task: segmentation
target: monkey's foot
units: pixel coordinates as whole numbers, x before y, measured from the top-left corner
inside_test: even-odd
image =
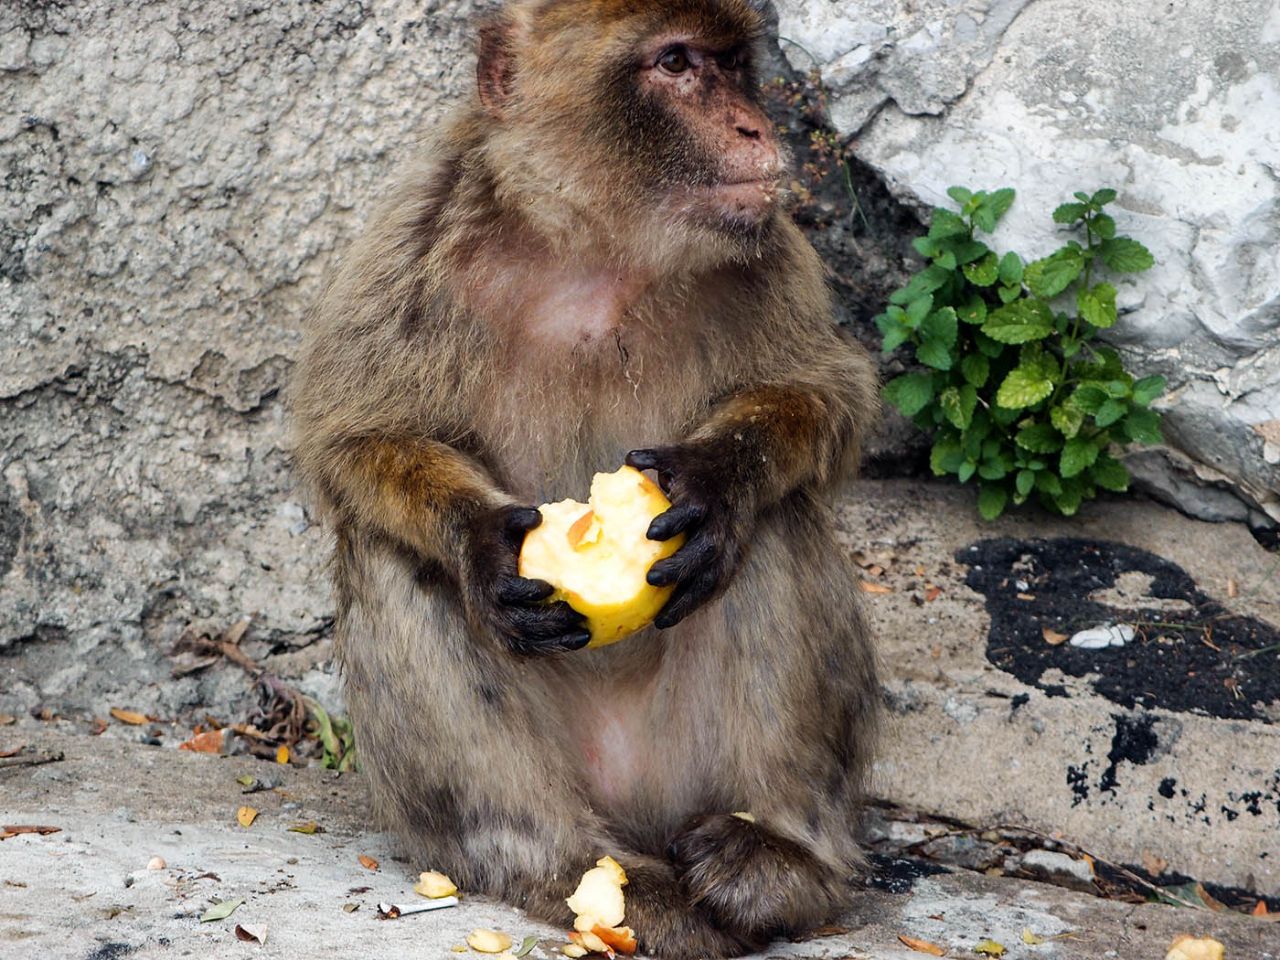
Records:
[[[641,952],[668,960],[693,960],[736,957],[763,948],[768,939],[745,932],[724,928],[709,914],[690,904],[688,895],[668,864],[655,862],[641,865],[627,864],[626,922],[636,930]]]
[[[842,905],[837,878],[802,845],[775,833],[764,825],[728,814],[697,817],[672,842],[668,851],[694,905],[709,915],[719,926],[755,938],[769,939],[777,935],[806,933],[832,918]]]

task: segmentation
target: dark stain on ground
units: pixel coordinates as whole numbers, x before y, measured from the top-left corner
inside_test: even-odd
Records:
[[[1189,896],[1194,902],[1197,896],[1182,888],[1196,883],[1195,879],[1186,875],[1170,871],[1155,876],[1139,864],[1126,864],[1120,867],[1103,860],[1095,860],[1094,865],[1099,887],[1114,897],[1117,890],[1128,890],[1135,899],[1147,900],[1151,898],[1150,889],[1134,883],[1122,870],[1138,877],[1154,886],[1177,891],[1184,897]],[[1280,896],[1261,894],[1253,890],[1201,881],[1202,888],[1215,900],[1233,910],[1246,913],[1251,912],[1259,901],[1266,904],[1268,913],[1280,912]]]
[[[932,875],[950,873],[948,869],[926,860],[888,856],[871,852],[869,856],[871,870],[866,878],[866,886],[893,894],[905,894],[910,892],[918,879]]]
[[[1146,715],[1127,716],[1118,714],[1113,717],[1117,725],[1108,756],[1109,765],[1104,771],[1099,782],[1099,790],[1114,793],[1118,782],[1116,775],[1119,762],[1128,761],[1136,765],[1145,764],[1153,755],[1158,745],[1158,739],[1154,730],[1154,718]]]
[[[110,942],[102,945],[87,956],[84,960],[123,960],[136,949],[128,943],[116,942]]]
[[[1139,707],[1198,713],[1228,719],[1275,722],[1263,709],[1280,701],[1280,630],[1259,620],[1232,614],[1197,588],[1194,579],[1180,567],[1149,552],[1118,543],[1070,538],[1020,540],[998,537],[958,550],[956,559],[969,567],[966,584],[983,595],[991,623],[986,652],[989,662],[1050,695],[1066,695],[1063,686],[1042,681],[1045,672],[1054,668],[1071,677],[1092,676],[1095,692],[1128,709]],[[1190,606],[1176,610],[1143,607],[1140,598],[1132,608],[1117,608],[1088,598],[1091,593],[1114,586],[1120,574],[1131,571],[1151,576],[1151,597],[1183,601]],[[1107,622],[1129,623],[1138,627],[1138,635],[1126,646],[1092,650],[1045,642],[1044,627],[1066,635]]]

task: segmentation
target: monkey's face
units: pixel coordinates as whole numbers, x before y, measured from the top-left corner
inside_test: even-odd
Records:
[[[648,187],[654,200],[671,216],[735,233],[757,231],[775,209],[786,161],[772,124],[755,99],[751,42],[734,38],[711,40],[675,33],[645,39],[626,72],[615,72],[609,85],[616,109],[610,112],[619,129],[617,143],[633,177]]]
[[[741,255],[751,249],[778,206],[787,156],[758,100],[753,61],[761,30],[759,14],[744,0],[528,0],[514,5],[480,37],[480,99],[499,123],[490,143],[502,146],[489,154],[504,163],[499,179],[506,195],[537,206],[539,216],[565,233],[589,225],[597,237],[643,237],[643,256],[702,260]]]

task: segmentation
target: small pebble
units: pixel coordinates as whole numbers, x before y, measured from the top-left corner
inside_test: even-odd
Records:
[[[166,869],[167,865],[165,860],[158,856],[154,856],[148,861],[146,869],[151,870],[161,870]]]

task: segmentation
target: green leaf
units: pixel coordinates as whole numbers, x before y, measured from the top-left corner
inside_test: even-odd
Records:
[[[200,922],[205,923],[224,919],[231,915],[235,910],[245,902],[243,898],[217,902],[200,917]]]
[[[1102,188],[1095,192],[1089,201],[1097,208],[1110,203],[1116,199],[1117,193],[1114,189],[1108,188]]]
[[[960,240],[954,242],[953,248],[957,262],[961,264],[967,264],[985,255],[989,249],[987,245],[979,241],[973,240]]]
[[[1053,496],[1053,503],[1064,516],[1073,516],[1078,510],[1083,498],[1083,491],[1077,483],[1070,485],[1064,485],[1060,492]]]
[[[1109,268],[1118,272],[1139,272],[1147,270],[1154,265],[1154,258],[1144,245],[1126,236],[1103,240],[1098,249],[1100,257]]]
[[[996,280],[999,274],[999,263],[994,252],[989,252],[978,261],[967,264],[963,267],[963,272],[966,278],[976,286],[985,287],[992,285]]]
[[[1050,411],[1050,419],[1054,428],[1067,438],[1075,437],[1083,425],[1085,413],[1080,407],[1073,402],[1073,398],[1069,398],[1065,403],[1053,407]]]
[[[916,347],[916,357],[919,362],[935,369],[944,371],[950,370],[954,362],[949,347],[943,340],[936,338],[927,338]]]
[[[1125,492],[1128,488],[1130,477],[1129,473],[1123,464],[1106,454],[1101,454],[1091,470],[1091,477],[1094,483],[1105,489],[1118,492]]]
[[[997,289],[997,293],[1002,303],[1006,304],[1011,303],[1018,299],[1022,294],[1022,288],[1020,282],[1019,284],[1003,285]]]
[[[959,387],[951,386],[944,390],[938,397],[938,402],[947,418],[958,430],[963,431],[969,427],[973,416],[977,401],[976,391],[972,385],[965,384]]]
[[[978,506],[980,514],[984,519],[990,521],[999,517],[1004,511],[1008,498],[1007,491],[1001,486],[990,484],[981,484],[978,499]]]
[[[1051,255],[1026,265],[1023,279],[1034,294],[1039,297],[1049,299],[1059,294],[1080,275],[1084,267],[1084,258],[1079,250],[1068,247],[1064,247]]]
[[[1062,438],[1052,426],[1042,423],[1036,423],[1022,428],[1015,437],[1016,443],[1021,447],[1035,453],[1052,453],[1061,449],[1063,442]]]
[[[1054,210],[1052,215],[1054,222],[1061,224],[1070,224],[1083,218],[1088,211],[1088,205],[1084,203],[1065,203],[1059,206]]]
[[[1144,408],[1148,405],[1166,389],[1166,381],[1163,376],[1155,375],[1138,380],[1133,386],[1132,397],[1134,403]]]
[[[1091,203],[1091,196],[1081,191],[1077,191],[1072,194],[1076,199],[1086,204]]]
[[[949,270],[954,270],[958,267],[956,257],[953,251],[948,250],[941,253],[934,259],[934,263],[941,268]]]
[[[1003,188],[984,196],[978,209],[974,211],[973,220],[976,226],[988,233],[993,232],[997,223],[1010,208],[1015,198],[1015,191],[1009,188]]]
[[[975,334],[975,342],[980,352],[984,355],[990,358],[995,358],[1000,356],[1004,350],[1004,345],[995,340],[978,330]]]
[[[928,315],[932,308],[933,298],[931,294],[927,294],[910,302],[907,306],[905,312],[905,323],[912,329],[918,328],[921,323]]]
[[[1009,372],[997,392],[996,402],[999,406],[1016,410],[1032,406],[1052,394],[1054,387],[1054,382],[1040,366],[1020,365]]]
[[[1024,497],[1028,495],[1033,489],[1035,482],[1035,472],[1026,468],[1018,472],[1015,481],[1016,488],[1019,494]]]
[[[909,339],[912,331],[899,320],[887,314],[883,314],[875,318],[875,322],[883,337],[882,350],[885,354],[890,353]]]
[[[940,248],[940,244],[935,240],[927,236],[916,237],[912,242],[912,247],[923,256],[931,258],[937,254]]]
[[[1100,427],[1107,427],[1117,422],[1124,417],[1128,409],[1127,404],[1108,398],[1098,409],[1094,415],[1096,424]]]
[[[1048,471],[1044,471],[1036,473],[1036,489],[1043,493],[1053,496],[1061,493],[1063,489],[1061,482],[1057,475]]]
[[[1067,441],[1062,451],[1060,459],[1060,473],[1062,477],[1067,478],[1076,476],[1096,461],[1099,452],[1098,448],[1092,440],[1076,437]]]
[[[1095,327],[1106,329],[1113,326],[1117,318],[1116,287],[1106,282],[1095,285],[1091,290],[1081,288],[1077,295],[1077,307],[1081,317]]]
[[[982,328],[982,332],[1000,343],[1017,344],[1043,339],[1053,333],[1054,325],[1052,313],[1043,301],[1024,299],[1003,306],[991,312]]]
[[[894,292],[889,298],[891,303],[900,305],[908,303],[941,287],[952,275],[952,271],[946,270],[935,265],[930,265],[913,276],[906,286]]]
[[[959,441],[950,435],[941,434],[935,440],[931,451],[930,462],[932,472],[937,476],[957,472],[964,463],[966,458]]]
[[[523,939],[521,946],[513,952],[513,956],[517,958],[521,958],[529,954],[532,950],[539,942],[539,938],[535,936],[528,936]]]
[[[1122,422],[1121,427],[1123,431],[1131,440],[1145,444],[1155,444],[1163,441],[1159,414],[1148,409],[1138,408],[1131,410],[1129,414]]]
[[[1101,386],[1093,382],[1086,382],[1079,385],[1070,398],[1070,403],[1084,413],[1089,414],[1095,413],[1108,400],[1108,394]]]
[[[989,377],[990,365],[988,358],[981,353],[969,353],[964,356],[961,362],[961,373],[966,381],[976,387],[981,387],[985,385]]]
[[[980,295],[975,294],[970,300],[960,307],[956,308],[958,318],[967,323],[979,325],[986,321],[987,313],[987,305]]]
[[[1132,378],[1127,375],[1122,373],[1120,377],[1116,379],[1106,381],[1098,385],[1112,398],[1121,399],[1127,398],[1131,394],[1133,385]]]
[[[932,375],[925,373],[913,373],[900,376],[888,382],[883,389],[883,394],[886,401],[908,417],[914,416],[924,409],[934,397],[934,388]]]
[[[977,469],[977,465],[975,461],[971,460],[967,460],[958,468],[957,475],[960,483],[965,483],[973,476]]]
[[[947,195],[959,205],[963,207],[972,197],[972,192],[967,188],[960,186],[953,186],[947,189]]]
[[[1110,239],[1114,237],[1116,232],[1116,225],[1114,219],[1109,215],[1104,213],[1100,213],[1093,218],[1091,223],[1093,231],[1100,237],[1104,239]]]
[[[1024,270],[1024,264],[1021,258],[1017,253],[1009,251],[999,260],[998,275],[1000,282],[1007,285],[1012,285],[1021,283]]]
[[[948,306],[935,311],[928,316],[920,327],[920,332],[926,337],[939,340],[949,347],[954,346],[957,340],[958,334],[957,314],[954,308]]]
[[[956,236],[964,236],[969,233],[969,229],[963,218],[951,211],[944,208],[934,208],[928,236],[936,240]]]

